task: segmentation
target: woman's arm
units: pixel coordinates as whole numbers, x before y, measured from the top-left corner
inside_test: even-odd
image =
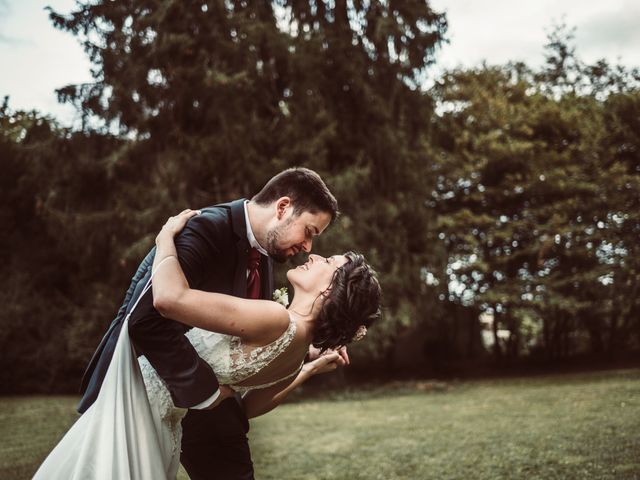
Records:
[[[245,412],[248,418],[253,418],[264,414],[274,409],[284,401],[289,393],[313,376],[337,369],[339,353],[331,352],[303,365],[303,367],[296,377],[292,380],[288,379],[273,386],[263,389],[252,390],[243,396],[243,403]]]
[[[184,275],[176,255],[174,237],[197,212],[187,210],[178,215],[169,219],[156,238],[156,253],[153,266],[154,274],[152,283],[154,308],[162,315],[191,326],[226,334],[238,336],[248,341],[267,342],[276,339],[289,324],[289,318],[285,308],[275,302],[264,300],[243,299],[233,296],[191,289]]]

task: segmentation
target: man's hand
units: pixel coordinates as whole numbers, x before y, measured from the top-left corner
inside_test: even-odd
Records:
[[[220,394],[213,403],[209,406],[204,409],[206,410],[210,410],[215,408],[223,401],[234,396],[236,392],[232,388],[227,385],[220,385],[219,390],[220,390]]]
[[[309,363],[313,362],[322,356],[328,355],[334,353],[338,353],[338,358],[336,361],[337,366],[346,366],[350,364],[350,362],[346,345],[336,350],[326,350],[321,356],[320,351],[321,350],[311,345],[309,347]]]

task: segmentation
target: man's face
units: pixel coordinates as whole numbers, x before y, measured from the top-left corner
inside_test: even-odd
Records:
[[[330,222],[331,218],[330,214],[325,212],[312,213],[305,211],[297,215],[291,210],[281,218],[276,225],[267,232],[267,244],[266,248],[271,258],[278,262],[283,263],[289,258],[295,255],[301,251],[310,252],[312,248],[312,244],[314,237],[319,235],[326,229]]]

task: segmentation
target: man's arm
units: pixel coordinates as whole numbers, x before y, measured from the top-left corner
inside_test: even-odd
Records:
[[[142,298],[129,319],[129,333],[133,343],[139,353],[144,354],[162,379],[167,383],[175,405],[184,408],[190,408],[211,400],[218,390],[218,383],[212,368],[199,357],[192,345],[184,335],[186,328],[183,324],[161,316],[153,306],[153,297],[151,288]],[[213,210],[207,211],[191,220],[182,233],[176,239],[176,247],[180,264],[190,285],[197,286],[204,282],[208,269],[215,268],[220,252],[219,244],[224,244],[225,229],[228,229],[226,211]]]

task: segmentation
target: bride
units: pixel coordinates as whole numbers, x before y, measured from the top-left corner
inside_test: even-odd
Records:
[[[288,309],[273,301],[243,299],[227,295],[190,289],[177,258],[174,237],[197,212],[189,210],[169,219],[157,236],[152,278],[139,298],[152,287],[155,308],[164,316],[194,327],[185,334],[200,356],[210,364],[221,384],[226,384],[243,395],[242,403],[248,418],[264,414],[279,405],[289,392],[312,376],[334,368],[338,354],[330,351],[361,338],[380,313],[379,305],[381,290],[374,271],[366,264],[362,256],[351,252],[326,258],[311,254],[307,263],[287,272],[287,277],[294,289],[295,295]],[[35,475],[35,479],[150,479],[175,478],[180,460],[181,421],[188,410],[174,406],[168,388],[144,356],[137,359],[128,335],[127,317],[97,400],[76,422],[46,459]],[[331,352],[315,361],[302,365],[310,344]]]

